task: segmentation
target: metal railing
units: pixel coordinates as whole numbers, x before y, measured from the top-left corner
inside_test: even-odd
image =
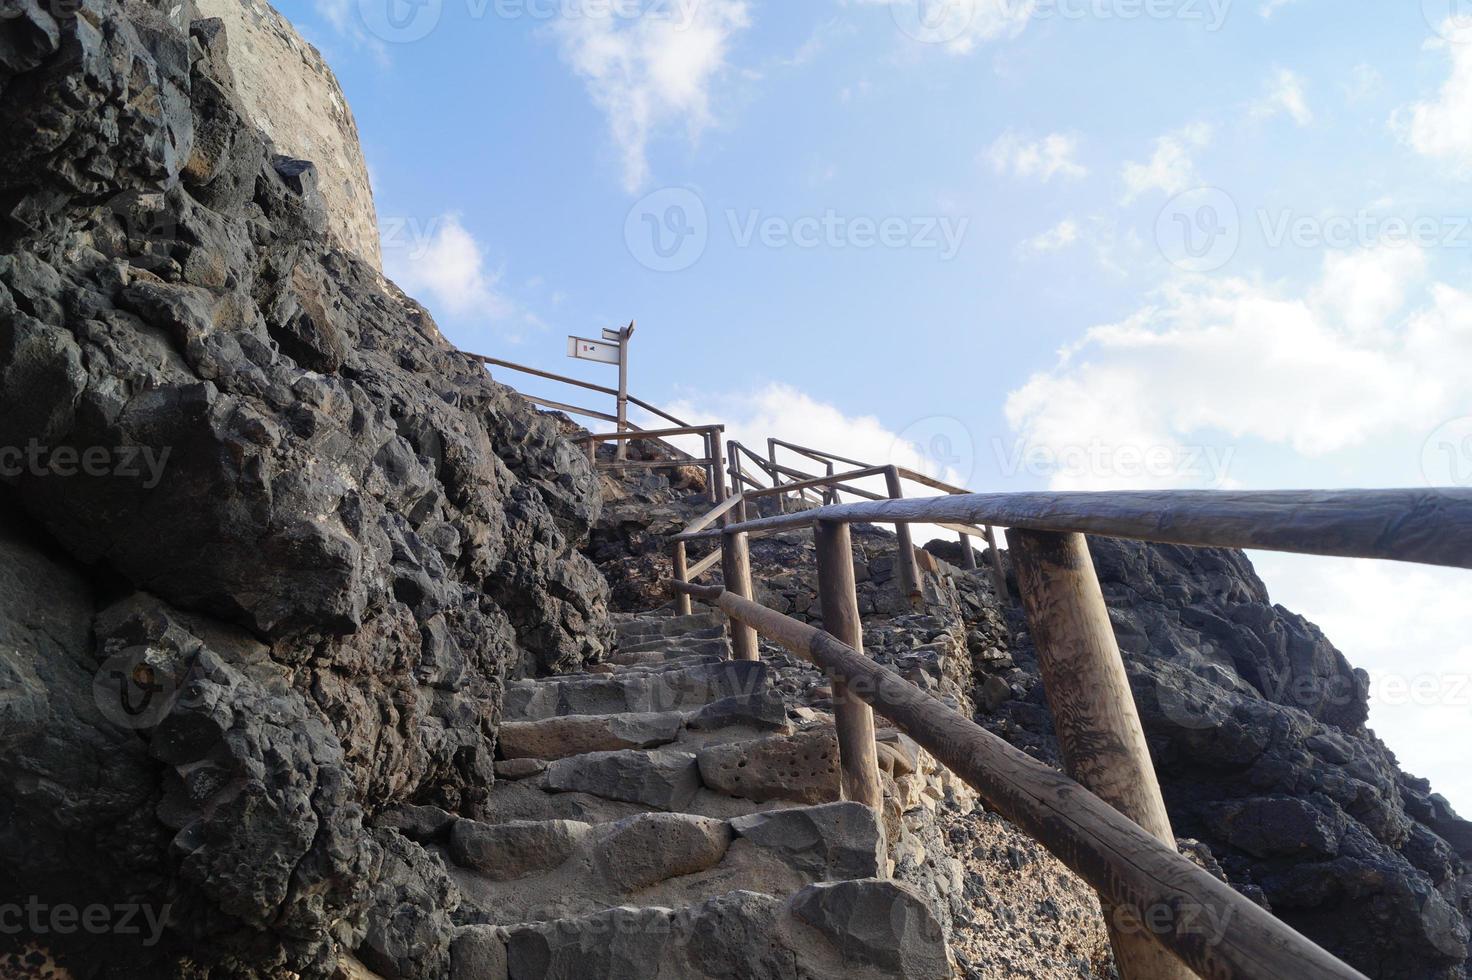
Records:
[[[1179,854],[1084,534],[1199,547],[1248,548],[1472,568],[1472,489],[1434,490],[956,494],[936,498],[865,501],[742,521],[729,519],[744,500],[739,493],[674,537],[676,595],[717,605],[732,620],[734,654],[755,660],[758,634],[823,668],[832,683],[843,795],[877,808],[883,806],[872,711],[877,710],[973,787],[988,805],[1038,840],[1099,892],[1120,972],[1128,980],[1200,977],[1364,980],[1362,975]],[[849,524],[858,523],[1004,525],[1068,776],[1040,763],[863,655]],[[750,534],[809,527],[815,535],[823,631],[753,602],[747,541]],[[681,561],[687,543],[717,541],[716,551],[692,570]],[[719,559],[725,586],[699,586],[690,581]],[[824,487],[879,468],[813,478]],[[1204,912],[1217,927],[1212,936],[1198,926]],[[743,496],[782,492],[775,487],[752,490]]]

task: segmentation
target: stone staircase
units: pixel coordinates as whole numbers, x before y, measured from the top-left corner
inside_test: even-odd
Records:
[[[839,801],[837,754],[830,715],[786,701],[774,684],[772,664],[730,661],[723,620],[712,615],[620,617],[616,653],[590,673],[511,682],[506,693],[490,822],[460,819],[418,807],[401,809],[397,828],[439,853],[462,897],[451,961],[455,980],[627,978],[942,978],[954,975],[942,930],[920,893],[889,878],[888,846],[876,814],[860,804]]]

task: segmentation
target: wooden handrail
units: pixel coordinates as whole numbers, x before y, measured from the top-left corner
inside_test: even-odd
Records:
[[[626,441],[642,439],[661,439],[686,435],[702,435],[712,432],[724,432],[724,425],[714,424],[693,426],[686,425],[662,429],[590,434],[581,438],[600,442],[607,441]]]
[[[1308,491],[1181,491],[984,493],[828,506],[796,514],[754,519],[736,527],[750,534],[810,524],[815,520],[886,523],[960,521],[1042,531],[1072,532],[1188,546],[1254,549],[1343,557],[1375,558],[1472,569],[1472,488]]]
[[[484,355],[461,351],[464,356],[479,362],[502,367],[523,373],[601,393],[617,398],[619,394],[617,389],[557,374],[547,371]],[[639,398],[629,395],[627,401],[678,426],[687,426],[688,423]],[[591,414],[580,410],[584,414]]]
[[[712,604],[765,637],[845,681],[849,692],[873,707],[975,789],[988,806],[1038,840],[1113,905],[1128,910],[1143,931],[1204,977],[1237,980],[1289,978],[1296,980],[1367,980],[1364,976],[1181,855],[1071,779],[1025,754],[907,681],[824,632],[717,587],[676,584],[677,591]]]

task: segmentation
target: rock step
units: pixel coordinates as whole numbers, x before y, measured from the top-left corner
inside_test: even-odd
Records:
[[[730,653],[729,640],[723,635],[717,637],[699,638],[684,640],[675,640],[663,637],[655,637],[637,642],[624,642],[617,647],[616,653],[639,653],[660,650],[669,650],[718,654],[727,658]]]
[[[598,825],[566,820],[508,822],[495,824],[460,819],[432,845],[441,851],[470,912],[470,920],[500,923],[534,923],[593,913],[629,904],[680,907],[697,904],[711,895],[746,889],[784,897],[816,881],[875,878],[885,872],[886,855],[882,828],[872,810],[851,801],[762,813],[729,820],[677,813],[643,813]]]
[[[647,615],[627,620],[615,620],[614,627],[616,634],[620,637],[637,635],[646,636],[658,635],[669,636],[683,635],[704,630],[725,630],[726,618],[721,613],[696,613],[688,616]]]
[[[766,686],[753,694],[718,699],[691,711],[561,715],[529,721],[503,722],[498,734],[498,750],[501,760],[543,760],[548,762],[592,753],[653,748],[674,742],[687,732],[714,733],[729,729],[742,729],[754,736],[769,732],[788,734],[791,730],[784,701],[776,690]],[[521,766],[506,774],[518,779],[543,770]]]
[[[644,980],[657,977],[721,980],[739,976],[775,980],[871,980],[942,980],[954,974],[940,926],[919,894],[905,885],[879,878],[810,884],[786,899],[756,891],[732,890],[687,907],[623,906],[589,914],[507,927],[474,925],[461,928],[451,949],[451,980],[580,980],[594,976],[606,980]]]
[[[695,709],[726,697],[756,694],[770,685],[769,667],[761,662],[724,661],[660,670],[648,668],[627,668],[614,674],[553,678],[509,683],[504,698],[503,719],[507,721],[530,721],[565,715],[663,712]]]
[[[718,653],[693,652],[685,649],[661,646],[647,650],[618,650],[610,656],[607,662],[616,666],[645,666],[663,664],[691,665],[696,663],[709,662],[729,659],[729,647]]]

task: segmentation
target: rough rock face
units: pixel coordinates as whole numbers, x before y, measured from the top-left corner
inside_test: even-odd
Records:
[[[1235,551],[1202,550],[1091,538],[1091,548],[1177,835],[1204,841],[1236,887],[1373,978],[1461,978],[1468,974],[1468,922],[1472,920],[1472,825],[1460,819],[1428,783],[1401,771],[1392,752],[1367,727],[1367,681],[1312,623],[1272,602],[1245,555]],[[1029,638],[1014,611],[1016,666],[1004,665],[979,687],[1000,688],[981,722],[1035,754],[1056,762],[1056,745]]]
[[[411,944],[414,922],[392,910],[440,887],[426,868],[397,858],[362,822],[389,803],[433,803],[471,817],[484,809],[505,678],[578,668],[607,650],[607,585],[578,550],[601,506],[588,462],[548,421],[449,348],[425,312],[358,259],[333,248],[313,164],[281,155],[250,118],[229,73],[229,32],[219,20],[188,21],[188,6],[95,0],[60,6],[5,0],[0,26],[0,560],[0,871],[5,900],[168,906],[168,931],[158,944],[112,934],[105,955],[65,939],[55,953],[162,974],[162,963],[188,957],[201,969],[326,973],[342,950]]]
[[[381,267],[380,236],[371,187],[354,117],[336,77],[315,47],[303,40],[292,25],[264,0],[192,0],[198,18],[220,18],[230,39],[227,58],[246,119],[275,143],[278,152],[315,163],[327,218],[329,240],[377,268]]]

